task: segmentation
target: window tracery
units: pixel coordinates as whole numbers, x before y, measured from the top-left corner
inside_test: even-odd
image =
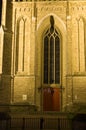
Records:
[[[54,25],[54,20],[53,16],[50,16],[50,25],[51,23],[50,29],[49,27],[44,35],[44,84],[54,84],[52,83],[56,84],[59,84],[60,82],[60,40],[59,35]]]

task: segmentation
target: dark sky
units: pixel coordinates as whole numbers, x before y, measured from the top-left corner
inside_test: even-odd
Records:
[[[0,0],[0,26],[1,24],[1,18],[2,6],[2,0]]]

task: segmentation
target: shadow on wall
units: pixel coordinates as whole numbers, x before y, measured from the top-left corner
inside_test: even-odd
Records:
[[[1,73],[0,75],[0,88],[1,86]]]
[[[0,24],[1,26],[1,22],[2,12],[2,0],[0,0]]]

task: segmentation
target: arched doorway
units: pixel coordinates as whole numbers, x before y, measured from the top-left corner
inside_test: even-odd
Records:
[[[51,14],[50,19],[50,27],[48,27],[48,28],[45,32],[43,36],[43,87],[42,91],[43,89],[42,95],[43,93],[43,111],[60,111],[60,98],[61,94],[60,92],[61,76],[61,40],[60,35],[54,24],[54,18]]]

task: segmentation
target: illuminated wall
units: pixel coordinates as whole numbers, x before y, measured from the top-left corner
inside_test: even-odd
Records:
[[[0,58],[1,86],[0,95],[2,95],[1,102],[15,103],[18,102],[25,102],[30,104],[34,104],[41,108],[42,96],[41,89],[43,85],[43,37],[46,31],[50,25],[50,16],[53,16],[55,22],[55,26],[60,34],[60,38],[61,44],[60,53],[61,57],[60,58],[61,64],[60,68],[61,81],[59,85],[53,87],[61,87],[61,106],[63,111],[66,107],[71,105],[74,103],[86,103],[86,46],[86,36],[85,38],[86,30],[86,1],[70,1],[72,0],[66,1],[38,1],[34,2],[30,1],[13,0],[12,2],[4,2],[2,10],[2,24],[1,28],[0,37],[1,42],[0,45],[0,49],[4,53],[0,54]]]

